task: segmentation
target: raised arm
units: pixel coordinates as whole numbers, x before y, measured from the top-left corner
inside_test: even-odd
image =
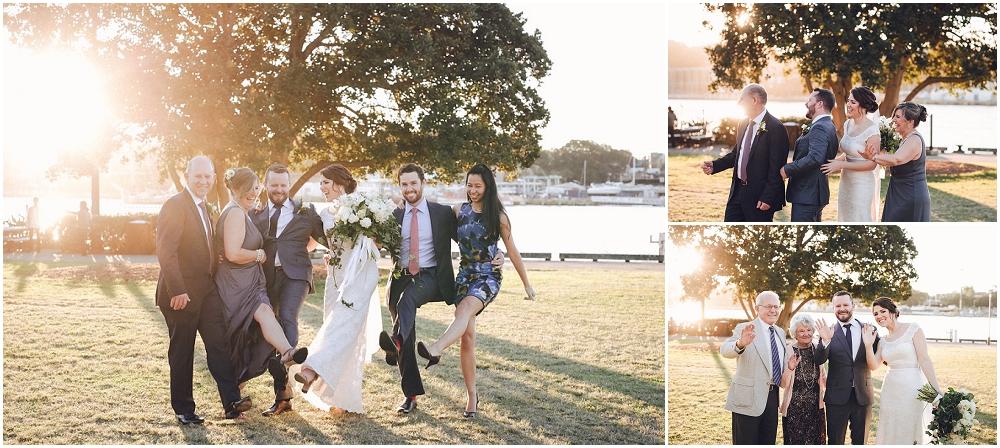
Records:
[[[922,148],[919,139],[918,138],[908,139],[902,143],[896,152],[892,154],[878,154],[866,152],[864,156],[869,160],[880,165],[890,167],[900,165],[916,159],[921,155]]]
[[[877,331],[874,325],[870,324],[864,324],[862,330],[862,339],[866,352],[866,361],[870,370],[877,370],[883,362],[882,356],[875,343],[877,339]]]

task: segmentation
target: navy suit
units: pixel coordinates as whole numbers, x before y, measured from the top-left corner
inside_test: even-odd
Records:
[[[431,268],[422,268],[418,276],[411,276],[407,270],[407,264],[399,260],[400,248],[386,248],[393,253],[393,259],[397,262],[389,279],[389,286],[387,290],[387,303],[393,322],[391,336],[402,338],[402,343],[397,358],[397,362],[401,376],[401,385],[404,396],[411,397],[425,394],[415,354],[415,319],[416,309],[428,302],[443,301],[452,305],[455,301],[455,276],[452,263],[451,250],[451,241],[457,239],[457,221],[454,211],[449,207],[427,200],[434,249],[436,266]],[[393,211],[393,216],[401,225],[405,208],[398,208]]]
[[[169,334],[168,362],[170,370],[171,405],[176,415],[195,413],[192,385],[194,346],[196,333],[200,333],[204,342],[208,367],[217,384],[224,407],[240,399],[237,378],[232,366],[226,340],[222,303],[213,276],[216,265],[209,248],[209,242],[200,212],[191,194],[186,189],[165,202],[160,211],[157,224],[156,249],[160,270],[156,291],[156,303],[164,316]],[[173,310],[170,305],[171,297],[187,294],[190,301],[182,310]]]
[[[823,208],[829,203],[830,190],[827,176],[821,172],[820,167],[837,156],[839,141],[832,117],[826,116],[815,121],[808,132],[796,141],[792,162],[784,166],[785,173],[788,178],[787,199],[792,205],[791,222],[820,222]]]
[[[785,205],[785,189],[780,174],[780,169],[786,162],[789,149],[788,135],[782,123],[768,112],[764,114],[765,132],[758,131],[759,126],[749,130],[757,133],[753,138],[746,166],[747,179],[740,180],[738,176],[740,149],[750,123],[750,118],[739,121],[737,132],[737,143],[729,153],[713,161],[713,174],[732,168],[733,172],[731,187],[725,214],[725,222],[772,222],[774,213]],[[770,208],[765,211],[757,208],[758,201],[768,204]]]
[[[276,237],[269,237],[270,207],[266,207],[262,212],[251,215],[254,223],[263,236],[266,258],[263,268],[266,280],[268,296],[279,323],[290,345],[297,346],[299,337],[298,316],[306,295],[315,292],[312,273],[313,265],[307,250],[310,237],[318,241],[324,235],[322,221],[311,203],[303,210],[300,204],[289,197],[286,201],[290,204],[293,211],[284,208],[281,213],[293,213],[291,219]],[[287,380],[287,374],[277,374],[274,379],[274,387],[277,400],[286,400],[292,398],[294,394]],[[275,266],[276,253],[280,258],[281,265],[279,270]]]
[[[827,388],[824,400],[827,406],[827,434],[830,445],[844,445],[847,427],[850,421],[852,444],[864,444],[870,427],[872,405],[874,401],[874,391],[864,343],[860,343],[856,356],[852,357],[852,349],[838,319],[829,347],[821,341],[817,346],[816,362],[821,364],[828,361]],[[873,345],[873,351],[877,351],[880,338],[876,334],[876,339]],[[861,341],[861,331],[851,335]],[[861,322],[854,319],[860,327]]]

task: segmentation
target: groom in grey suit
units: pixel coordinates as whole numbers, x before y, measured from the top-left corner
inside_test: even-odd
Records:
[[[853,317],[854,303],[853,299],[847,291],[839,291],[833,295],[834,312],[839,321],[828,327],[824,319],[816,320],[821,341],[816,350],[817,362],[821,364],[829,360],[825,400],[826,408],[828,445],[844,445],[848,424],[850,424],[852,444],[859,445],[865,444],[871,420],[874,392],[871,377],[871,371],[867,362],[866,351],[861,339],[863,324]],[[877,351],[879,339],[877,335],[872,349]]]
[[[792,161],[780,169],[781,178],[789,180],[786,195],[787,201],[792,204],[791,215],[791,222],[821,222],[823,208],[829,203],[830,191],[827,176],[821,172],[820,166],[836,157],[839,145],[839,139],[832,118],[831,112],[835,106],[835,97],[830,90],[816,88],[806,102],[807,112],[806,117],[813,120],[807,132],[796,141]]]
[[[733,336],[725,341],[719,351],[724,358],[737,358],[737,367],[731,383],[725,405],[725,409],[732,412],[732,428],[733,444],[775,445],[778,422],[778,390],[787,361],[785,357],[785,332],[775,325],[781,305],[777,293],[765,291],[757,295],[755,307],[758,317],[752,321],[740,324],[735,328]]]

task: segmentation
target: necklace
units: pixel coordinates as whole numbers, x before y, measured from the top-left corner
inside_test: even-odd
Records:
[[[482,213],[482,209],[481,207],[477,210],[475,206],[472,204],[470,204],[470,208],[471,208],[473,212],[478,213]]]

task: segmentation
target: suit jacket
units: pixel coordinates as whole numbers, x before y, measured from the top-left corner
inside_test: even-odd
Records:
[[[264,249],[267,256],[263,266],[267,284],[273,284],[275,253],[280,256],[283,271],[290,279],[307,281],[309,285],[308,293],[315,293],[312,271],[313,265],[306,248],[310,237],[318,241],[325,235],[322,220],[311,203],[305,210],[300,210],[301,204],[292,199],[287,198],[294,211],[293,216],[281,233],[275,238],[268,236],[270,218],[269,207],[258,213],[251,213],[252,220],[264,238]],[[284,209],[282,213],[288,213]]]
[[[867,363],[866,351],[863,342],[859,345],[857,356],[852,358],[850,345],[847,340],[846,336],[841,328],[835,328],[833,337],[827,347],[821,340],[816,349],[817,362],[822,363],[829,361],[827,377],[827,388],[825,399],[826,404],[841,405],[848,404],[852,385],[854,385],[858,404],[864,406],[873,404],[874,394],[871,373]],[[876,339],[873,345],[873,351],[877,350],[880,338],[876,335]],[[860,332],[856,335],[852,334],[852,337],[861,337]],[[838,319],[837,325],[841,325]]]
[[[436,280],[440,297],[429,301],[444,301],[450,305],[455,303],[455,274],[452,266],[451,247],[451,240],[457,240],[457,221],[454,211],[450,207],[433,202],[427,201],[431,224],[436,266]],[[393,271],[407,269],[408,263],[403,263],[399,259],[401,248],[387,248],[392,254],[394,261]],[[394,209],[393,215],[397,222],[401,224],[406,207]],[[386,295],[391,294],[393,282],[401,280],[390,276]]]
[[[160,270],[156,292],[156,304],[161,307],[170,307],[171,298],[178,295],[187,294],[191,302],[181,311],[194,313],[200,310],[204,298],[216,288],[213,278],[216,263],[212,258],[200,210],[195,204],[192,196],[186,187],[182,192],[168,199],[161,208],[157,222],[156,249]]]
[[[746,166],[748,195],[744,196],[743,203],[744,207],[755,208],[758,200],[770,205],[770,211],[778,211],[785,205],[785,187],[780,175],[780,168],[786,164],[789,148],[788,136],[783,124],[767,111],[764,118],[766,132],[760,132],[755,128],[750,131],[758,133],[754,138]],[[733,172],[730,194],[728,200],[732,200],[739,180],[738,175],[739,147],[744,139],[750,119],[746,118],[738,123],[737,136],[737,144],[725,155],[713,161],[713,174],[732,168]]]
[[[837,156],[839,141],[832,117],[823,117],[814,123],[807,134],[803,135],[796,141],[792,162],[784,166],[785,172],[788,178],[787,201],[794,204],[825,205],[829,203],[830,191],[827,176],[820,171],[821,166]]]
[[[773,369],[770,351],[770,333],[767,325],[758,318],[750,322],[738,324],[733,335],[724,342],[720,350],[722,356],[728,358],[737,358],[737,367],[729,389],[725,405],[726,410],[736,413],[751,416],[761,416],[767,404],[769,384],[773,383]],[[752,323],[755,327],[755,337],[752,343],[745,348],[742,354],[737,353],[736,344],[744,327]],[[787,365],[784,348],[785,344],[785,333],[781,328],[775,327],[776,342],[783,372]]]

